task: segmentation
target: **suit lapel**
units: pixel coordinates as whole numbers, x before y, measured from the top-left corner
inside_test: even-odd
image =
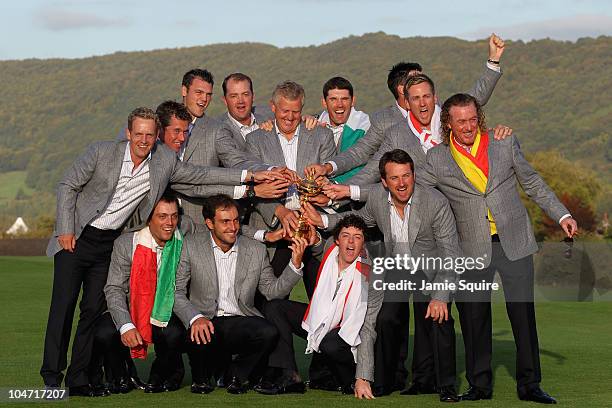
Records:
[[[269,143],[267,143],[270,150],[270,156],[271,162],[277,162],[277,158],[282,159],[283,166],[286,166],[286,161],[280,144],[279,137],[276,133],[274,129],[267,133],[269,137]]]
[[[234,285],[235,295],[237,302],[240,298],[242,283],[246,280],[248,268],[252,259],[252,251],[250,246],[246,242],[246,240],[239,238],[238,252],[236,264],[235,277],[235,281]]]
[[[379,215],[378,220],[380,220],[380,224],[379,226],[385,237],[389,239],[389,243],[392,239],[392,235],[390,218],[390,213],[391,209],[390,205],[388,201],[389,191],[382,187],[382,191],[379,196],[377,202],[378,203]]]
[[[409,247],[412,249],[414,246],[417,237],[421,222],[420,212],[421,200],[421,190],[415,183],[415,187],[412,198],[409,211],[408,229],[409,241]]]
[[[499,163],[499,152],[495,145],[493,135],[489,133],[488,157],[488,169],[489,169],[485,191],[485,192],[489,192],[493,185],[493,178],[495,173],[496,166],[492,163]]]
[[[149,178],[150,190],[147,198],[150,200],[150,204],[156,202],[159,193],[160,185],[160,181],[161,177],[160,172],[162,169],[161,158],[161,154],[155,154],[158,147],[157,144],[152,152],[151,159],[149,163]],[[145,215],[148,217],[148,214]]]
[[[204,132],[207,125],[210,119],[205,115],[203,117],[196,119],[195,123],[188,141],[185,150],[183,161],[187,162],[194,152],[197,146],[203,138]],[[204,148],[206,148],[206,144],[204,142]]]
[[[211,236],[209,232],[205,232],[200,235],[202,236],[200,248],[203,259],[204,259],[205,271],[209,271],[210,277],[209,283],[211,282],[215,300],[219,298],[219,288],[218,273],[212,246],[212,240]]]
[[[123,164],[123,160],[125,156],[125,150],[129,142],[118,142],[115,148],[115,152],[111,166],[109,169],[110,171],[110,176],[108,179],[109,183],[112,183],[110,188],[113,192],[117,185]],[[113,197],[111,196],[109,200]]]
[[[450,152],[450,147],[446,146],[444,150],[444,156],[449,167],[452,173],[457,175],[456,178],[461,182],[467,186],[471,191],[476,193],[482,195],[476,188],[467,178],[460,167],[459,167],[457,163]]]

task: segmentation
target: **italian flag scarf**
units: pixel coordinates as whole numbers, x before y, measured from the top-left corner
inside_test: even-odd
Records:
[[[146,358],[148,344],[152,343],[152,325],[160,327],[166,327],[171,317],[174,302],[175,282],[175,276],[182,248],[182,235],[177,228],[171,239],[165,243],[162,252],[160,266],[157,268],[156,242],[150,232],[149,226],[135,233],[134,242],[134,250],[130,278],[130,315],[132,320],[143,340],[143,345],[131,349],[132,358]]]
[[[488,155],[489,137],[487,133],[481,134],[479,130],[470,151],[469,152],[457,142],[451,131],[450,140],[450,151],[452,156],[466,177],[475,188],[480,192],[484,194],[488,180],[489,169],[488,162]],[[492,236],[497,233],[496,225],[489,209],[487,215],[490,225],[490,232]]]
[[[357,110],[352,106],[348,121],[344,124],[342,134],[338,148],[338,152],[343,152],[349,148],[359,139],[365,134],[370,127],[370,122],[369,117],[366,113]],[[359,172],[363,166],[359,166],[335,177],[333,179],[339,183],[343,183]],[[330,124],[330,120],[328,112],[325,110],[319,115],[319,121]]]
[[[303,319],[302,328],[307,331],[307,345],[305,353],[319,352],[319,346],[326,333],[335,328],[340,327],[339,336],[349,345],[356,362],[356,349],[361,342],[359,333],[364,322],[367,310],[368,284],[370,265],[366,262],[368,258],[364,249],[359,257],[345,270],[342,280],[338,286],[339,277],[338,258],[339,248],[334,244],[326,252],[319,268],[314,292]]]

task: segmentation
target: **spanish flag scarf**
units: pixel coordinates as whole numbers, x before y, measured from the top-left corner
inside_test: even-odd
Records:
[[[152,325],[160,327],[166,327],[171,317],[174,302],[175,282],[175,276],[182,248],[182,236],[178,228],[174,233],[171,239],[165,243],[162,251],[160,268],[157,268],[157,259],[156,250],[157,244],[148,227],[135,233],[135,248],[133,256],[130,278],[130,315],[132,320],[143,340],[143,345],[131,349],[132,358],[146,358],[148,344],[152,343]]]
[[[489,172],[488,159],[488,155],[489,137],[487,133],[482,134],[478,131],[473,144],[469,152],[456,141],[451,131],[450,138],[450,151],[452,156],[466,177],[475,188],[480,192],[484,194],[487,185]],[[488,214],[487,215],[490,225],[490,232],[492,236],[497,233],[496,225],[490,210],[487,208]]]

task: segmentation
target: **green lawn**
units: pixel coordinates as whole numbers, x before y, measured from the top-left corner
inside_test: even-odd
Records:
[[[612,336],[612,302],[587,303],[565,303],[545,302],[537,307],[544,389],[557,398],[563,407],[612,407],[612,370],[609,365],[612,360],[611,340]],[[0,277],[4,283],[0,287],[0,318],[3,324],[3,333],[0,337],[0,388],[39,387],[43,384],[38,373],[41,363],[43,343],[52,279],[52,263],[50,259],[39,257],[0,257]],[[205,396],[191,395],[185,379],[184,388],[174,393],[148,395],[136,390],[129,394],[94,399],[72,398],[68,404],[72,405],[137,407],[150,406],[182,406],[194,404],[202,406],[320,406],[388,406],[395,405],[426,407],[441,406],[434,396],[401,397],[398,393],[372,401],[357,401],[351,397],[329,392],[309,391],[303,396],[288,395],[267,397],[251,392],[241,396],[230,396],[222,389]],[[491,402],[461,403],[461,406],[496,407],[527,407],[536,405],[518,401],[515,394],[514,371],[514,342],[503,304],[494,304],[494,360],[495,382],[494,398]],[[458,383],[460,391],[466,388],[466,383],[463,377],[463,348],[458,323]],[[141,377],[147,379],[149,360],[140,367]]]

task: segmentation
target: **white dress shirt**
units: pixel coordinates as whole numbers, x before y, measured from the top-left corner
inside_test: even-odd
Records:
[[[237,127],[238,127],[243,138],[244,139],[246,140],[246,136],[250,133],[258,129],[259,129],[258,122],[257,124],[255,116],[251,113],[251,118],[250,123],[249,125],[245,125],[241,123],[231,116],[229,112],[227,114],[231,122]]]
[[[103,230],[115,230],[120,228],[137,207],[150,189],[149,174],[149,163],[151,158],[151,154],[136,168],[130,153],[130,143],[127,143],[125,151],[121,171],[112,199],[108,206],[102,214],[91,222],[90,226]]]

